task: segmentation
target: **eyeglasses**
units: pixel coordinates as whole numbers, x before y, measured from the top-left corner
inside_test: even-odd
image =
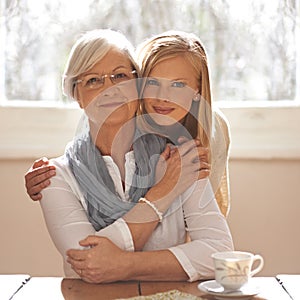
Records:
[[[94,90],[99,89],[103,87],[105,83],[105,78],[109,78],[111,80],[112,84],[118,84],[123,82],[134,78],[135,76],[134,75],[138,72],[135,70],[131,71],[124,71],[119,73],[113,74],[106,74],[101,76],[96,74],[89,74],[85,76],[82,77],[82,79],[79,79],[74,82],[74,86],[77,84],[82,83],[83,88],[87,90]]]

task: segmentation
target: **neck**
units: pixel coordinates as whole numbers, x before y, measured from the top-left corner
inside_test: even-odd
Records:
[[[131,149],[135,131],[135,118],[125,124],[119,125],[103,124],[100,130],[95,129],[91,123],[90,125],[91,135],[94,143],[100,151],[102,155],[108,155],[112,157],[115,162],[116,162],[119,168],[123,167],[122,165],[118,165],[123,163],[125,158],[125,154]]]

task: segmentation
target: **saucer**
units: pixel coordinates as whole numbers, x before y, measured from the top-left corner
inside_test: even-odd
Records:
[[[224,291],[224,288],[218,283],[214,280],[209,280],[211,281],[207,281],[200,283],[197,288],[209,295],[213,295],[216,299],[224,300],[222,299],[249,299],[259,293],[258,288],[250,283],[244,286],[239,290],[235,291]]]

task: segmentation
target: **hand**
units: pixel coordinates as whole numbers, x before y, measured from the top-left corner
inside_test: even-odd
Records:
[[[198,179],[206,178],[210,172],[210,167],[208,163],[208,150],[205,148],[200,146],[200,141],[196,140],[191,140],[187,141],[183,138],[180,140],[181,144],[177,147],[172,148],[169,144],[161,155],[156,168],[156,185],[154,190],[162,196],[171,195],[173,199],[184,191],[194,183]],[[158,200],[157,195],[152,198]]]
[[[208,162],[208,149],[200,146],[201,145],[197,145],[198,153],[198,162],[200,167],[199,170],[199,174],[198,179],[202,179],[208,177],[210,173],[210,166]],[[163,153],[162,152],[156,166],[156,172],[155,181],[156,183],[160,181],[163,177],[166,172],[167,166],[167,161],[170,157],[171,153],[175,150],[172,151],[170,145],[167,145]],[[181,146],[178,147],[181,147],[185,143],[189,141],[184,137],[181,137],[177,140]],[[195,159],[195,162],[197,162],[197,159]],[[195,142],[196,144],[196,140],[194,140]]]
[[[90,249],[80,250],[71,249],[67,251],[68,258],[67,260],[71,265],[75,272],[85,281],[92,283],[98,283],[109,282],[126,279],[126,270],[123,263],[127,261],[125,257],[126,252],[117,247],[117,246],[106,237],[93,236],[89,236],[85,239],[79,242],[82,247],[91,247]]]
[[[42,158],[40,159],[35,161],[34,163],[25,175],[25,184],[27,192],[31,199],[35,201],[40,200],[42,199],[42,195],[40,192],[45,188],[50,185],[50,178],[56,175],[55,169],[56,170],[55,166],[48,166],[49,162],[50,161],[46,158]]]
[[[210,173],[210,166],[208,162],[208,156],[209,152],[208,148],[207,148],[200,146],[200,141],[195,139],[194,141],[196,142],[197,140],[198,147],[197,145],[198,153],[198,161],[200,165],[200,170],[198,179],[202,179],[208,177]],[[178,139],[178,143],[181,145],[185,144],[184,143],[188,142],[188,139],[185,137],[181,137]]]

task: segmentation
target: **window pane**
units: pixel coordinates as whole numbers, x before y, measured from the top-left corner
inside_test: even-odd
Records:
[[[300,28],[296,21],[299,16],[299,0],[255,0],[218,0],[214,1],[204,0],[110,0],[75,0],[71,1],[25,0],[20,1],[0,0],[2,5],[1,40],[5,46],[0,51],[0,66],[1,70],[0,85],[8,100],[22,99],[27,100],[63,100],[61,89],[61,75],[70,49],[79,34],[87,30],[98,28],[110,28],[120,30],[136,45],[148,36],[172,29],[182,30],[195,33],[201,38],[207,51],[210,65],[213,94],[215,100],[294,100],[296,92],[297,50],[296,35]]]

